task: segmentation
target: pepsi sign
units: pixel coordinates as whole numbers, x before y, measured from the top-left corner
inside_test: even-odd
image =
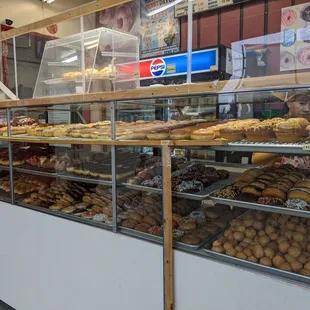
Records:
[[[150,67],[150,71],[152,75],[152,76],[157,77],[163,76],[166,70],[166,64],[164,60],[160,58],[158,59],[154,59],[151,63]]]

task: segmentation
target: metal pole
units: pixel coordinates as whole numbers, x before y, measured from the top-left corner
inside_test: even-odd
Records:
[[[116,233],[118,229],[117,224],[117,180],[116,161],[117,149],[115,145],[111,146],[111,156],[112,176],[112,198],[113,218],[113,232]],[[111,139],[114,140],[116,135],[115,132],[115,121],[116,115],[115,106],[115,102],[110,103],[110,108],[111,118],[110,116],[111,122]]]
[[[187,50],[187,82],[188,84],[191,83],[192,62],[192,48],[193,22],[193,4],[192,0],[188,0],[188,31]]]
[[[81,60],[82,78],[82,83],[83,93],[85,93],[86,86],[85,75],[85,56],[84,39],[84,21],[83,16],[80,17],[80,21],[81,39]]]
[[[14,62],[14,66],[15,82],[15,86],[16,90],[15,94],[18,99],[19,96],[18,86],[17,69],[17,64],[16,47],[16,40],[14,36],[13,38],[13,48]]]
[[[9,164],[10,184],[11,193],[10,191],[11,197],[11,203],[14,204],[15,204],[14,185],[14,179],[13,162],[12,143],[13,142],[8,142],[8,146]],[[8,107],[6,110],[7,119],[8,137],[12,136],[11,135],[10,113],[10,109]]]

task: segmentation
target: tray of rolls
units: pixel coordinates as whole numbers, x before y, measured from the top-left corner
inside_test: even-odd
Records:
[[[301,281],[310,285],[310,219],[286,215],[268,213],[260,211],[250,211],[237,220],[233,220],[227,228],[204,245],[204,250],[209,256],[235,264],[270,273],[280,276],[284,276],[290,279]]]
[[[310,187],[309,170],[299,169],[288,163],[283,165],[262,167],[250,169],[241,174],[236,178],[235,182],[231,184],[213,192],[210,197],[214,202],[223,203],[246,208],[262,210],[291,215],[310,217]]]

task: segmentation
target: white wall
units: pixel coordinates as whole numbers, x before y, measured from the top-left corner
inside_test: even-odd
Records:
[[[162,310],[162,248],[157,245],[109,232],[0,202],[0,298],[18,310],[100,310],[104,309],[117,310],[123,309],[148,310]],[[265,309],[272,310],[309,310],[310,289],[257,273],[243,270],[239,268],[181,252],[175,250],[175,310],[207,309],[214,310],[238,310],[242,309],[255,310]]]
[[[39,0],[0,0],[0,22],[8,18],[14,21],[12,26],[19,27],[60,13],[71,8],[90,2],[92,0],[56,0],[50,4],[46,4]],[[79,20],[58,24],[59,32],[55,35],[59,37],[79,32]],[[48,33],[44,28],[39,32],[43,33],[48,34]]]

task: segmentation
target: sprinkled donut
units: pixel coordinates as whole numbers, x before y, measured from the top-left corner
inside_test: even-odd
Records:
[[[281,23],[286,26],[290,26],[296,21],[297,15],[295,11],[290,9],[283,11],[281,18]]]
[[[303,65],[309,67],[310,65],[310,48],[306,47],[306,48],[301,49],[297,54],[298,61]]]

